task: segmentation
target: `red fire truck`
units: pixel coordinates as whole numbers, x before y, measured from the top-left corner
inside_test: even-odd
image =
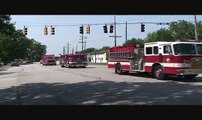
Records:
[[[50,55],[52,54],[48,55],[43,55],[40,61],[40,63],[42,63],[44,65],[56,65],[55,55]]]
[[[87,65],[87,55],[82,53],[77,53],[79,54],[71,54],[61,55],[60,63],[61,67],[69,67],[67,68],[76,67],[80,67],[85,68]]]
[[[113,68],[115,69],[115,73],[120,74],[127,72],[133,73],[134,72],[145,72],[152,73],[155,78],[158,79],[165,79],[167,75],[175,75],[180,78],[191,78],[189,79],[196,77],[202,70],[202,40],[178,40],[174,42],[154,42],[146,43],[142,46],[136,45],[123,46],[110,48],[109,51],[108,68]]]

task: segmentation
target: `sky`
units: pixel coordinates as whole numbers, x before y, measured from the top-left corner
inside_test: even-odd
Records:
[[[114,37],[108,37],[110,36],[114,36],[114,33],[104,33],[103,28],[104,24],[114,23],[114,18],[116,18],[116,23],[127,23],[127,39],[136,38],[142,38],[142,39],[146,38],[149,33],[156,31],[162,28],[168,28],[168,25],[146,24],[148,22],[161,22],[165,23],[175,21],[184,20],[194,22],[194,15],[11,15],[11,22],[15,24],[16,29],[22,29],[25,25],[28,29],[27,38],[34,39],[42,44],[47,46],[47,54],[55,54],[57,57],[59,54],[63,54],[63,48],[69,41],[70,47],[70,52],[72,49],[76,50],[76,45],[79,52],[82,48],[81,40],[81,35],[79,32],[79,27],[84,23],[84,32],[83,36],[85,36],[84,42],[86,40],[86,48],[90,48],[93,47],[98,49],[104,46],[108,46],[112,47],[115,45],[114,41]],[[117,46],[123,44],[126,40],[125,38],[126,24],[116,24],[116,35],[121,37],[117,39]],[[140,22],[145,23],[145,32],[141,32]],[[50,35],[50,26],[55,27],[55,35]],[[86,34],[86,25],[90,23],[90,34]],[[46,25],[48,28],[48,35],[44,35],[44,28]],[[197,15],[197,21],[202,21],[202,15]],[[128,24],[130,23],[136,23],[134,24]],[[107,28],[109,29],[110,24]]]

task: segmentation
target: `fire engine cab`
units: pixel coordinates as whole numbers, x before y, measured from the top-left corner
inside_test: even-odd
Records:
[[[85,68],[87,65],[87,55],[82,53],[79,53],[75,54],[70,54],[62,55],[61,58],[60,63],[61,67],[65,67],[69,68],[76,67],[80,67]]]
[[[41,58],[40,63],[44,65],[56,65],[55,55],[51,54],[49,55],[43,55]]]
[[[167,75],[175,75],[180,78],[182,77],[185,78],[193,78],[197,76],[202,70],[202,40],[178,40],[174,42],[154,42],[146,43],[143,45],[133,45],[114,47],[109,49],[108,69],[109,68],[113,68],[115,69],[115,73],[120,74],[127,72],[133,73],[136,72],[145,72],[152,73],[153,76],[157,79],[165,79]]]

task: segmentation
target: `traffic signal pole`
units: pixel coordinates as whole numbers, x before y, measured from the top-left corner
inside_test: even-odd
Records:
[[[83,38],[84,40],[83,36],[84,32],[84,29],[83,24],[80,28],[80,33],[81,35],[82,33],[81,38],[82,41],[78,43],[82,43],[82,52],[83,50]],[[89,30],[89,32],[90,32],[90,31]]]

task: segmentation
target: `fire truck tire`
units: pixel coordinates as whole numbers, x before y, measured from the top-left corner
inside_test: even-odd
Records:
[[[121,64],[116,64],[116,67],[115,72],[118,74],[122,74],[123,73],[122,69]]]
[[[158,65],[154,68],[153,74],[156,79],[161,80],[165,79],[165,74],[163,69],[162,66]]]

